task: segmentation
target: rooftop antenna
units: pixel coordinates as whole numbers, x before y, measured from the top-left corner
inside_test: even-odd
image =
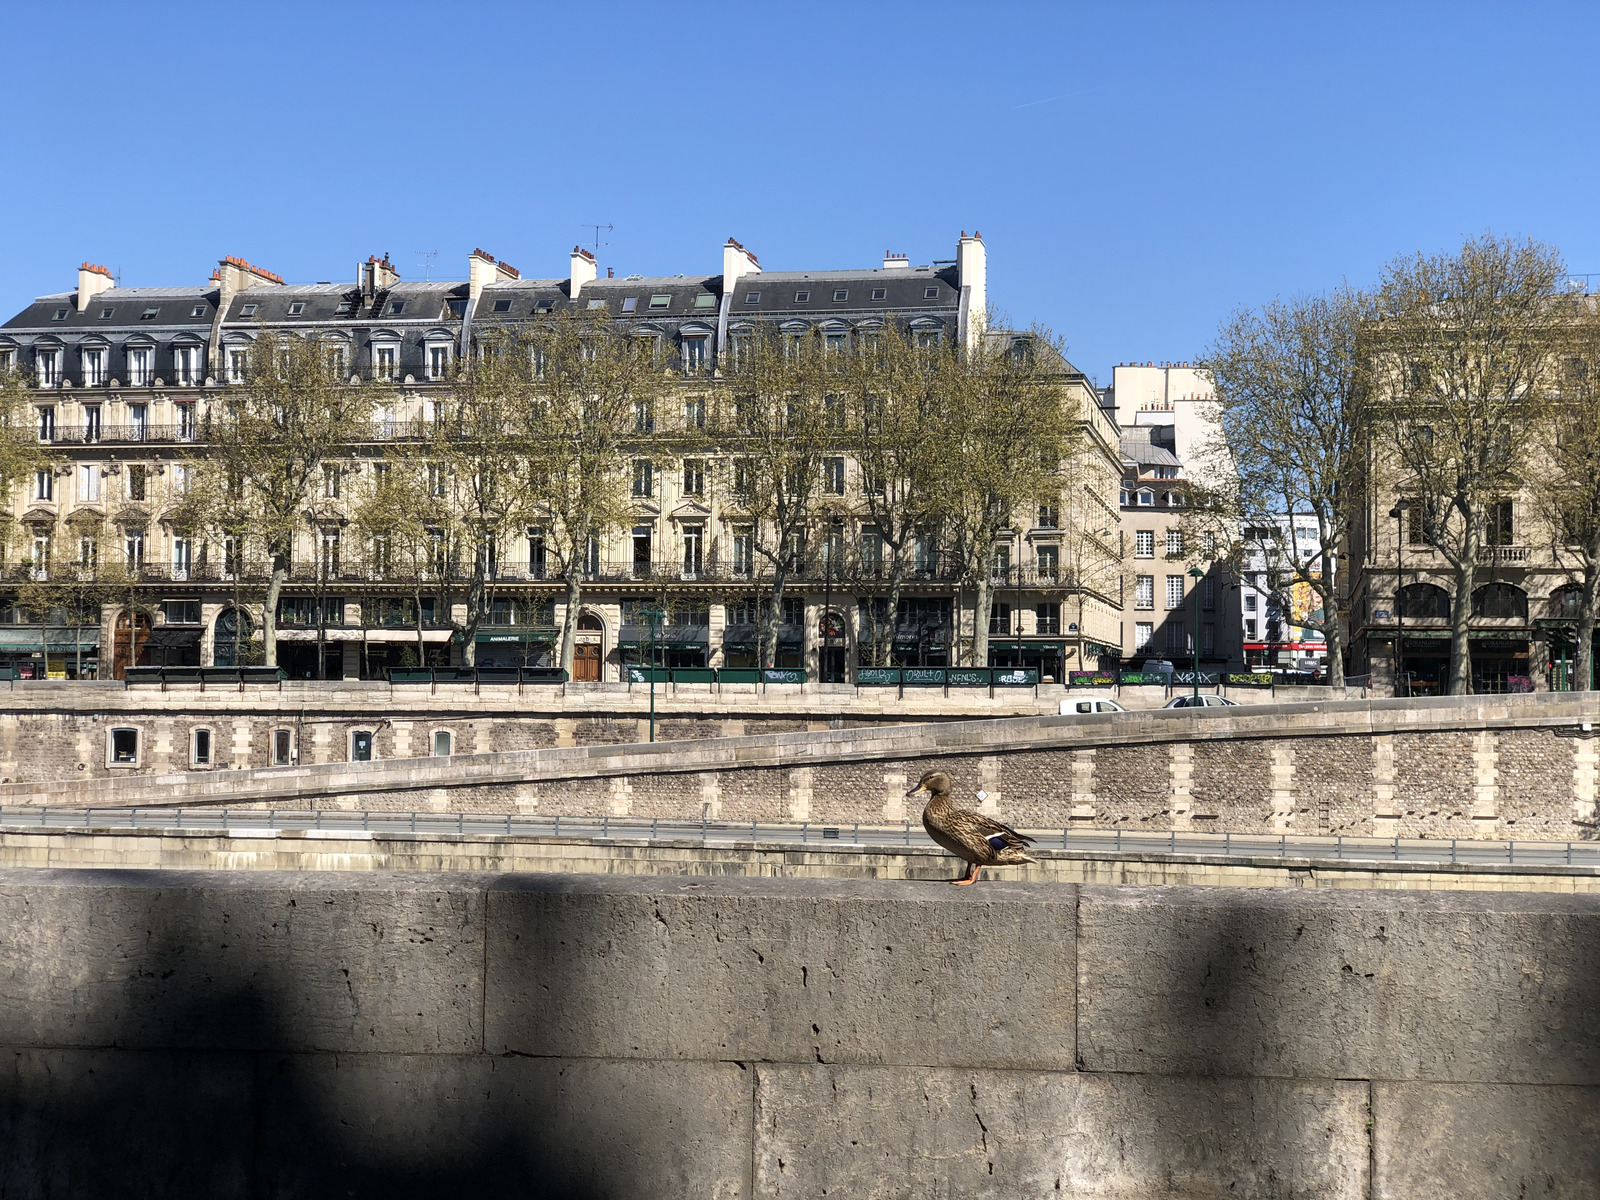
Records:
[[[609,233],[613,231],[613,226],[609,224],[587,223],[582,227],[593,229],[594,233],[593,243],[595,256],[598,260],[600,246],[609,244],[609,242],[602,243],[598,235],[602,231]]]
[[[425,282],[431,281],[431,263],[439,254],[438,250],[425,251],[417,250],[413,252],[418,256],[423,259],[425,272]]]

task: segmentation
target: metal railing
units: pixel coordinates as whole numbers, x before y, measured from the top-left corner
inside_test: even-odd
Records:
[[[201,834],[266,831],[365,834],[413,834],[500,837],[642,840],[728,845],[755,843],[867,849],[936,846],[917,822],[886,825],[815,822],[731,822],[697,819],[392,811],[280,810],[253,808],[110,808],[0,805],[0,826],[9,829],[137,829]],[[1035,850],[1047,853],[1317,860],[1336,863],[1600,868],[1600,842],[1551,842],[1461,839],[1419,839],[1277,834],[1209,833],[1037,828],[1024,831],[1036,839]]]

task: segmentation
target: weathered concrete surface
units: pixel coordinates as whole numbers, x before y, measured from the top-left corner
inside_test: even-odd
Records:
[[[1439,1195],[1461,1200],[1595,1196],[1600,1184],[1600,1088],[1387,1083],[1374,1085],[1374,1200],[1408,1200],[1412,1197]]]
[[[1118,1197],[1283,1197],[1354,1200],[1368,1196],[1367,1087],[1353,1082],[1157,1078],[1148,1076],[760,1065],[758,1071],[755,1171],[757,1196]]]
[[[967,889],[884,881],[3,871],[0,887],[0,1195],[415,1196],[490,1194],[586,1197],[938,1196],[1395,1198],[1594,1195],[1600,1186],[1594,936],[1600,898],[1557,896],[1109,888],[993,883]]]
[[[490,1053],[627,1058],[938,1065],[1070,1070],[1074,1062],[1075,890],[999,883],[969,892],[944,885],[820,880],[703,880],[580,877],[514,876],[490,894],[490,939],[499,950],[488,962],[485,1045]]]
[[[1501,894],[1086,888],[1079,907],[1080,1054],[1086,1069],[1184,1074],[1600,1085],[1600,898]]]

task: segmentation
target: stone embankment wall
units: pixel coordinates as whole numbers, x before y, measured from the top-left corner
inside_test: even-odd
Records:
[[[649,735],[650,688],[618,684],[530,685],[319,683],[286,682],[277,687],[124,686],[115,682],[0,682],[0,783],[88,779],[274,766],[275,733],[286,731],[292,764],[313,765],[351,761],[357,732],[371,733],[373,756],[379,761],[433,754],[435,733],[449,733],[453,754],[476,754],[645,742]],[[813,684],[790,686],[660,684],[657,689],[657,739],[667,741],[859,728],[911,723],[1057,714],[1062,699],[1112,694],[1051,686],[1032,689],[895,689]],[[1242,703],[1360,697],[1361,689],[1296,688],[1231,690]],[[1160,687],[1121,688],[1120,703],[1135,709],[1160,708],[1168,694]],[[140,734],[134,761],[116,762],[110,731],[128,727]],[[210,733],[209,762],[194,763],[195,733]]]
[[[5,1194],[434,1196],[488,1194],[650,1198],[909,1195],[946,1197],[1231,1196],[1412,1200],[1594,1195],[1600,1174],[1600,897],[986,884],[964,890],[911,882],[209,873],[0,872],[1,1040],[9,1054],[0,1083],[0,1188]]]
[[[1023,827],[1057,829],[1066,826],[1412,837],[1586,840],[1595,836],[1600,694],[1563,694],[1262,705],[1210,711],[1161,710],[1081,717],[1019,716],[1001,720],[879,725],[648,744],[606,745],[241,771],[197,772],[0,786],[0,803],[64,806],[262,805],[356,809],[541,813],[877,824],[916,820],[917,808],[903,794],[930,766],[947,770],[962,798],[986,792],[982,807]]]

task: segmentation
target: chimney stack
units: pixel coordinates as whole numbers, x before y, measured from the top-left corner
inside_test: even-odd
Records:
[[[723,247],[723,291],[725,295],[731,294],[734,285],[741,276],[758,273],[761,269],[756,256],[735,239],[730,237]]]
[[[77,312],[85,312],[93,298],[102,292],[114,286],[114,281],[110,272],[105,266],[85,262],[79,267],[76,302]]]
[[[390,261],[387,252],[382,260],[370,255],[367,261],[358,264],[358,284],[364,298],[370,300],[379,292],[388,290],[400,281],[400,277]]]
[[[595,280],[598,272],[596,260],[593,254],[575,245],[570,257],[570,283],[569,296],[572,301],[576,302],[584,285]]]
[[[886,251],[882,266],[884,270],[897,269],[908,269],[910,265],[908,255],[894,253]]]
[[[986,250],[980,234],[976,230],[970,239],[963,233],[958,243],[957,254],[958,283],[961,290],[961,311],[959,320],[966,345],[971,349],[981,335],[986,318]]]

